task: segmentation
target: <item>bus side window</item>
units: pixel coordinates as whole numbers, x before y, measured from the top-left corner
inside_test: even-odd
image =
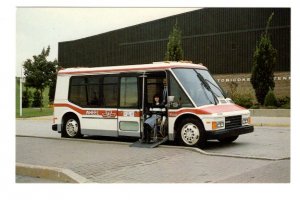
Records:
[[[147,81],[147,94],[146,99],[148,104],[152,104],[154,103],[153,100],[154,95],[161,94],[160,98],[162,99],[163,87],[163,79],[161,78],[148,78]]]
[[[121,78],[120,89],[120,107],[129,108],[137,108],[138,104],[138,92],[137,81],[137,77],[123,77]]]
[[[88,83],[87,87],[88,97],[88,105],[91,107],[100,107],[99,97],[100,93],[100,77],[98,76],[91,76],[93,77],[88,77]]]
[[[179,108],[180,107],[193,107],[192,103],[191,102],[188,98],[187,96],[171,73],[170,76],[170,89],[169,96],[174,96],[174,102],[176,102]]]
[[[105,76],[103,80],[102,90],[102,94],[101,97],[103,97],[103,107],[117,107],[118,105],[118,91],[119,93],[118,84],[118,77],[116,76]]]
[[[69,100],[73,103],[80,106],[84,106],[83,107],[87,105],[86,87],[85,78],[83,77],[72,77],[71,79],[69,95]]]

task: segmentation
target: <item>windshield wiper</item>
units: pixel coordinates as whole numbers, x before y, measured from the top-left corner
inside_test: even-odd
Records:
[[[201,74],[196,71],[195,71],[197,74],[197,76],[207,90],[210,91],[214,99],[215,103],[216,106],[218,102],[218,100],[217,95],[215,94],[211,88],[208,83],[203,77]]]
[[[216,85],[209,80],[207,79],[203,79],[208,82],[213,86],[218,89],[223,96],[225,99],[226,97],[227,96],[223,93],[225,92],[223,91]]]
[[[209,97],[208,98],[207,91],[205,89],[205,88],[208,89],[204,86],[206,85],[202,83],[204,82],[201,82],[201,86],[207,99],[212,103],[213,103]],[[214,100],[215,102],[215,99]]]

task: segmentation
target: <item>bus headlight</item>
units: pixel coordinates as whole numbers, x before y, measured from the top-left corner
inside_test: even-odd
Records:
[[[247,118],[242,118],[242,125],[249,124],[251,124],[251,117],[245,117]]]
[[[225,121],[213,121],[212,124],[212,128],[213,130],[216,129],[224,128],[225,123],[223,122]]]

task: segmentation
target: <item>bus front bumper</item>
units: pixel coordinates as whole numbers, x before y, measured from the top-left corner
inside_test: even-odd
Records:
[[[58,129],[57,126],[58,128],[57,124],[53,124],[52,126],[52,130],[55,131],[59,130]]]
[[[238,135],[250,133],[254,131],[254,127],[251,125],[246,125],[248,126],[237,127],[239,128],[226,129],[214,131],[207,131],[207,139],[222,139],[227,137],[238,136]]]

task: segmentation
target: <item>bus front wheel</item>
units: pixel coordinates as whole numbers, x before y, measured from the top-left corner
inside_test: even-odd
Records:
[[[205,146],[206,142],[206,134],[204,130],[203,126],[200,121],[194,118],[189,118],[182,120],[178,128],[178,132],[180,143],[186,146],[197,146],[201,148],[202,148]]]
[[[70,116],[68,116],[64,121],[62,135],[62,137],[73,138],[80,138],[81,136],[80,126],[79,121],[77,118],[72,115]]]

